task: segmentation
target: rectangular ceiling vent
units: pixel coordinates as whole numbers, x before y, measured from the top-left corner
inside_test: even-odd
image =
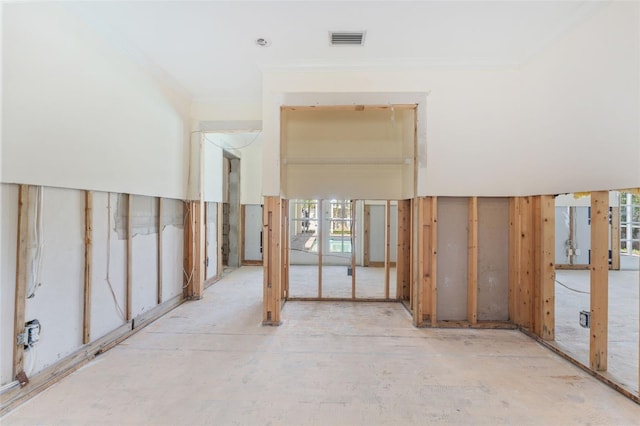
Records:
[[[333,31],[329,33],[330,37],[330,45],[364,45],[365,31],[353,32],[354,31],[348,32],[333,32]]]

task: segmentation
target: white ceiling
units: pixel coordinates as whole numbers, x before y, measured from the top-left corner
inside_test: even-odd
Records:
[[[521,64],[577,22],[585,18],[601,3],[592,1],[513,1],[492,2],[480,1],[411,1],[291,1],[187,1],[87,2],[65,3],[65,7],[77,14],[93,28],[165,80],[194,100],[235,99],[254,101],[261,99],[261,71],[268,68],[311,67],[365,67],[376,66],[445,67],[511,66]],[[329,46],[329,30],[366,30],[365,46]],[[261,36],[271,41],[268,47],[258,47],[254,41]]]

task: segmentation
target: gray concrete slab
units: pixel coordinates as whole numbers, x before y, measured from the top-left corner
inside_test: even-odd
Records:
[[[405,308],[397,303],[289,302],[283,307],[281,327],[261,327],[262,268],[243,266],[206,290],[203,300],[186,303],[1,419],[2,426],[29,424],[163,424],[336,425],[480,424],[557,425],[580,424],[639,424],[640,407],[519,332],[494,330],[415,329]]]

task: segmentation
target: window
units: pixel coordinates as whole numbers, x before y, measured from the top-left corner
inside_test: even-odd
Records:
[[[620,196],[620,221],[621,243],[620,251],[622,255],[631,255],[640,256],[640,195],[636,195],[622,192]]]
[[[350,200],[331,200],[330,205],[330,232],[329,251],[333,253],[351,253],[352,247],[351,241],[352,229],[352,204]]]

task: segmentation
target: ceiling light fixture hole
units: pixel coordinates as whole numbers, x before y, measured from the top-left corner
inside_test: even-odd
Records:
[[[266,47],[270,44],[268,40],[265,38],[259,38],[255,41],[257,45],[262,47]]]

